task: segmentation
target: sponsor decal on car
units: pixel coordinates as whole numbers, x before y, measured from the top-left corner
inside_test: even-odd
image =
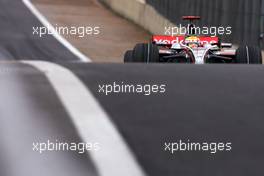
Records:
[[[171,45],[175,43],[185,44],[183,43],[187,41],[190,42],[201,42],[202,45],[207,44],[215,44],[219,42],[219,38],[217,37],[211,37],[195,36],[191,36],[187,37],[183,36],[169,36],[159,35],[155,35],[154,37],[153,35],[152,41],[156,43],[157,44],[162,44]]]

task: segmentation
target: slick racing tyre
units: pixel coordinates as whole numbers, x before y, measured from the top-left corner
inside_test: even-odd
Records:
[[[124,62],[126,63],[133,62],[133,51],[132,50],[128,50],[128,52],[127,50],[124,56]]]
[[[134,49],[133,52],[133,61],[136,62],[143,62],[150,63],[159,62],[159,51],[157,45],[150,43],[148,44],[137,44]]]
[[[239,47],[236,52],[236,61],[237,63],[248,64],[262,64],[262,56],[261,51],[259,47],[245,46],[241,47]]]

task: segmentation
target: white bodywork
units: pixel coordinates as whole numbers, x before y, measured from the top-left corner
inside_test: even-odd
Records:
[[[205,59],[204,61],[205,56],[208,51],[209,50],[214,48],[216,47],[209,44],[205,45],[204,47],[200,47],[192,48],[186,45],[182,45],[182,47],[187,48],[193,53],[195,60],[195,64],[205,64]]]
[[[209,44],[207,44],[201,47],[202,46],[196,47],[191,47],[180,43],[176,43],[172,45],[171,49],[179,50],[182,49],[187,48],[191,51],[194,56],[195,60],[195,64],[205,64],[205,58],[209,50],[214,50],[216,55],[235,55],[236,51],[235,49],[224,49],[220,50],[218,46]],[[233,45],[228,43],[226,46],[230,47]]]

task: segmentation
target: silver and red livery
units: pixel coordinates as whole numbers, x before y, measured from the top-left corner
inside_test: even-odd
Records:
[[[151,42],[146,44],[142,43],[135,46],[133,50],[129,50],[125,53],[124,62],[147,62],[170,63],[188,63],[195,64],[218,63],[241,63],[252,64],[250,63],[258,64],[262,63],[261,51],[259,47],[253,46],[242,46],[237,49],[233,48],[231,43],[222,43],[219,37],[215,36],[200,36],[193,33],[192,30],[187,30],[191,32],[185,35],[174,36],[160,35],[154,35],[151,40]],[[184,16],[183,19],[191,22],[187,27],[191,27],[195,26],[191,21],[200,19],[200,16]]]

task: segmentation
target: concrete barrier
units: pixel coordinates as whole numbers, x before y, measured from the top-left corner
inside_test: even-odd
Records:
[[[143,0],[99,0],[102,2],[113,10],[120,15],[130,20],[144,28],[146,30],[153,34],[163,34],[165,31],[164,27],[167,26],[172,26],[173,24],[168,20],[158,13],[153,7],[149,5]]]

